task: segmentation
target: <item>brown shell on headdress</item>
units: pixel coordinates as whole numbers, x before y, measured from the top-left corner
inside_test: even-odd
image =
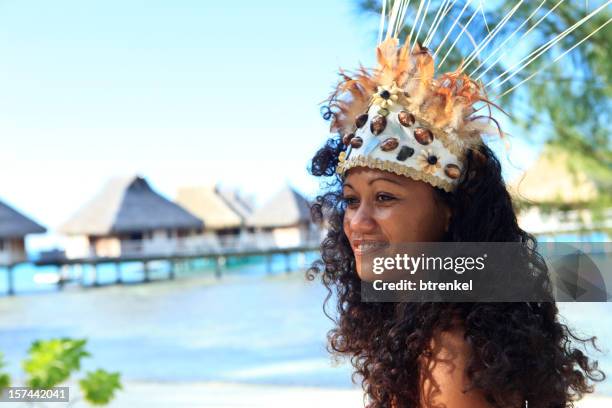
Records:
[[[386,151],[391,151],[397,148],[399,144],[399,140],[396,138],[388,138],[382,142],[380,146],[381,150]]]
[[[357,136],[353,138],[352,138],[350,142],[351,146],[356,149],[360,148],[361,147],[363,143],[363,139],[361,137]]]
[[[398,113],[398,119],[401,125],[408,127],[412,126],[415,122],[416,120],[414,115],[404,110],[402,110],[402,111]]]
[[[415,128],[414,135],[415,139],[421,144],[423,145],[427,145],[431,143],[432,142],[434,138],[433,134],[429,129],[425,129],[425,128],[420,127],[416,129]]]
[[[366,113],[357,117],[356,120],[355,124],[357,128],[361,128],[364,126],[368,119],[368,114]]]
[[[378,115],[374,117],[370,123],[370,127],[371,131],[374,135],[378,135],[382,133],[385,129],[387,124],[387,121],[385,116]]]
[[[461,173],[460,169],[457,165],[453,164],[447,164],[444,169],[445,173],[448,177],[452,179],[456,179],[460,177]]]
[[[348,146],[350,143],[352,138],[356,136],[355,135],[354,133],[350,133],[343,136],[342,140],[344,145]]]

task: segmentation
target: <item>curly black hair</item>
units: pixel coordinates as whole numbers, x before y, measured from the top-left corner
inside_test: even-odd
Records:
[[[596,363],[577,347],[591,344],[596,350],[595,337],[580,338],[558,319],[558,310],[555,301],[500,303],[388,303],[361,302],[360,281],[355,268],[355,259],[343,228],[343,219],[346,206],[342,198],[342,180],[335,172],[339,154],[344,148],[340,136],[330,137],[310,161],[309,173],[322,179],[322,190],[311,209],[313,220],[326,226],[327,233],[320,246],[321,258],[312,264],[307,273],[309,280],[319,276],[329,292],[324,305],[324,312],[335,322],[335,326],[328,334],[328,350],[335,355],[349,357],[354,368],[353,381],[359,380],[369,401],[369,408],[418,407],[420,399],[420,374],[419,357],[427,354],[434,334],[450,329],[458,317],[464,330],[464,338],[472,351],[467,361],[466,373],[472,388],[479,389],[493,406],[506,407],[528,399],[530,408],[551,408],[572,407],[574,401],[593,391],[593,381],[603,381],[605,376]],[[546,273],[546,266],[538,252],[536,238],[519,227],[512,201],[502,178],[500,162],[488,146],[484,145],[467,152],[465,175],[453,194],[437,189],[439,198],[450,205],[452,216],[445,240],[453,242],[521,242],[532,248],[531,263]],[[330,314],[326,308],[335,299],[336,313]]]

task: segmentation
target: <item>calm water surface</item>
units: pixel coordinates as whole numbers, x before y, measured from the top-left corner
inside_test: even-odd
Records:
[[[85,289],[69,288],[63,292],[47,289],[45,293],[27,294],[14,297],[0,296],[0,347],[9,363],[8,369],[16,378],[21,376],[20,362],[32,340],[59,336],[88,337],[92,358],[85,360],[84,369],[102,368],[121,371],[123,379],[170,381],[206,380],[336,387],[351,387],[350,369],[346,363],[333,364],[325,350],[325,336],[332,323],[323,315],[321,306],[326,293],[319,283],[305,282],[302,271],[286,275],[277,264],[276,272],[269,276],[262,265],[247,265],[217,281],[208,274],[168,281]],[[602,368],[612,375],[612,303],[560,303],[563,317],[582,334],[597,335],[604,353],[595,355],[600,360]],[[608,381],[598,387],[598,393],[612,396],[612,383]]]

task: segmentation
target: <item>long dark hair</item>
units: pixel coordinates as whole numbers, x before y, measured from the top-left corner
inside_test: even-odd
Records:
[[[516,405],[517,401],[529,400],[529,408],[558,408],[571,406],[571,402],[594,390],[592,381],[602,381],[606,375],[577,346],[587,342],[596,348],[595,338],[579,338],[565,325],[558,320],[558,310],[555,302],[477,303],[368,303],[361,301],[360,281],[356,273],[354,257],[343,228],[345,205],[342,199],[342,179],[334,173],[343,145],[339,137],[331,137],[313,157],[309,167],[310,174],[322,178],[323,192],[312,207],[313,220],[326,226],[327,234],[321,244],[321,259],[314,263],[306,274],[311,279],[319,276],[329,292],[324,307],[325,313],[337,324],[328,334],[328,349],[335,354],[349,357],[355,369],[353,381],[359,378],[372,408],[419,407],[420,394],[418,358],[426,351],[436,331],[449,329],[458,316],[464,329],[465,339],[472,351],[467,363],[466,374],[473,387],[482,391],[489,402],[500,407]],[[538,254],[535,237],[519,228],[510,196],[502,179],[500,162],[487,145],[468,151],[466,159],[466,175],[452,194],[437,189],[440,198],[451,207],[452,216],[445,240],[456,242],[522,242],[532,249],[531,262],[543,271],[547,267]],[[335,313],[329,313],[326,308],[335,299]]]

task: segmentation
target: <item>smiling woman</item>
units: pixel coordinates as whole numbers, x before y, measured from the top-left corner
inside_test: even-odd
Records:
[[[369,407],[436,407],[457,408],[520,407],[528,403],[529,407],[565,407],[566,403],[592,391],[592,382],[603,379],[604,375],[578,347],[595,340],[576,337],[558,318],[558,310],[552,296],[548,302],[514,303],[386,303],[362,302],[359,257],[367,244],[430,241],[470,242],[522,242],[535,248],[535,238],[518,227],[510,198],[503,183],[499,162],[490,149],[483,145],[477,150],[468,152],[466,161],[467,175],[451,194],[427,183],[377,169],[357,167],[348,171],[345,179],[335,176],[335,181],[318,199],[312,210],[315,220],[326,219],[329,229],[321,245],[321,259],[308,270],[311,279],[320,274],[322,281],[336,299],[336,326],[327,334],[331,353],[349,356],[369,400]],[[314,176],[333,176],[343,147],[340,138],[331,138],[312,160],[311,171]],[[546,267],[534,249],[529,260],[542,272]]]
[[[321,245],[321,259],[308,270],[312,279],[318,274],[336,301],[336,325],[328,334],[330,352],[350,357],[368,399],[368,408],[415,408],[420,407],[479,408],[507,407],[562,408],[593,390],[592,384],[605,376],[580,348],[595,339],[577,338],[567,326],[559,322],[557,306],[550,292],[546,265],[537,251],[536,239],[519,227],[511,199],[502,178],[500,163],[480,136],[491,132],[490,117],[475,116],[475,103],[490,104],[479,84],[459,71],[433,78],[433,55],[419,43],[399,47],[397,38],[389,36],[377,46],[378,69],[370,71],[363,69],[351,76],[341,71],[341,80],[323,116],[330,120],[334,134],[311,160],[310,174],[326,178],[326,189],[311,209],[315,221],[326,221],[327,235]],[[503,303],[383,302],[362,302],[360,281],[365,280],[360,261],[373,248],[410,242],[520,242],[526,259],[512,277],[535,276],[539,286],[533,288],[544,301]]]

